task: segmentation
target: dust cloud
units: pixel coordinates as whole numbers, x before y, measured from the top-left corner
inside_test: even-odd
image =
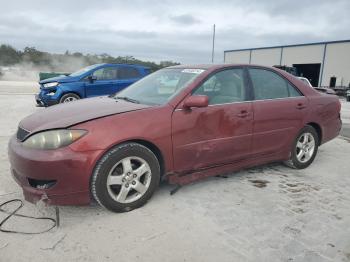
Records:
[[[74,72],[86,66],[91,65],[86,60],[78,57],[66,57],[63,59],[59,59],[51,58],[47,64],[37,65],[31,62],[24,62],[9,66],[0,66],[0,81],[39,81],[39,72],[53,72],[65,74]]]

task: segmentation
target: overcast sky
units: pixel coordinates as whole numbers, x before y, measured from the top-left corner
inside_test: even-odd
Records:
[[[60,53],[66,50],[100,54],[107,53],[116,56],[132,55],[137,58],[155,61],[171,60],[183,63],[205,63],[211,61],[212,27],[216,23],[216,43],[215,62],[223,62],[223,50],[232,49],[333,40],[350,39],[350,0],[328,1],[319,0],[311,1],[304,0],[232,1],[196,1],[138,0],[134,1],[104,0],[58,0],[54,1],[40,0],[34,1],[0,0],[1,11],[0,18],[0,43],[10,44],[18,48],[33,46],[41,50]]]

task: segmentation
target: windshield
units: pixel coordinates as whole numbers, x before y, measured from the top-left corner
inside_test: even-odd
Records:
[[[197,76],[206,70],[200,69],[162,69],[142,79],[131,85],[127,88],[115,95],[115,98],[126,99],[130,101],[136,101],[139,103],[153,105],[159,105],[164,104],[167,102],[177,94],[184,88],[190,84]]]
[[[76,76],[79,76],[87,72],[96,67],[100,66],[102,64],[94,64],[96,65],[91,65],[81,69],[69,75],[74,77]]]

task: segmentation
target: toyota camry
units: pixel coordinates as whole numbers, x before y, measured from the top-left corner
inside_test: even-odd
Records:
[[[19,122],[17,134],[12,137],[9,143],[9,153],[12,175],[22,188],[25,198],[32,202],[42,199],[53,205],[76,205],[89,204],[93,199],[107,209],[117,212],[129,211],[145,204],[156,190],[161,180],[177,185],[184,185],[209,176],[213,176],[271,162],[282,162],[293,168],[300,169],[308,167],[314,160],[319,146],[336,137],[341,127],[339,100],[337,96],[319,93],[291,75],[279,69],[254,65],[236,65],[224,64],[168,67],[151,74],[114,95],[85,99],[40,110]]]

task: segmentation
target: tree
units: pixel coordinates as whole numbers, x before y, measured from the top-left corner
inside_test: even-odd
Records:
[[[103,53],[99,55],[93,54],[85,54],[78,52],[71,53],[68,49],[62,54],[52,54],[38,50],[34,47],[25,47],[23,51],[16,50],[16,49],[9,45],[0,45],[0,65],[4,66],[8,65],[12,65],[23,62],[33,64],[39,68],[45,68],[45,70],[51,69],[49,70],[67,72],[80,69],[80,67],[100,63],[118,63],[123,64],[128,63],[144,65],[148,67],[153,71],[155,71],[166,66],[177,65],[178,63],[170,61],[163,61],[158,64],[154,62],[140,60],[131,55],[114,57],[106,53]]]
[[[52,55],[46,52],[43,52],[38,50],[34,47],[25,47],[24,49],[22,58],[24,62],[30,62],[36,65],[50,65],[51,55],[52,57]]]
[[[171,66],[178,65],[180,64],[172,61],[161,61],[160,64],[162,67],[166,67]]]
[[[0,65],[6,66],[15,64],[20,62],[21,60],[21,56],[22,56],[21,52],[16,50],[16,49],[9,45],[5,45],[4,44],[0,45]]]

